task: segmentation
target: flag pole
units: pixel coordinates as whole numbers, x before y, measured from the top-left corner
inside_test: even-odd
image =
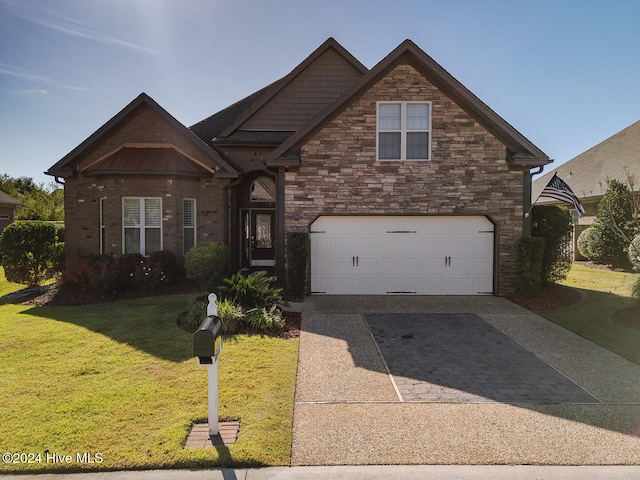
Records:
[[[524,217],[527,218],[529,217],[532,210],[541,196],[542,194],[542,190],[534,202],[532,202],[530,207],[528,211],[526,213],[525,211]],[[551,180],[549,183],[557,176],[557,170]]]

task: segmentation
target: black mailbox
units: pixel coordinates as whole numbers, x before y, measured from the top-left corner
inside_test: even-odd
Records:
[[[193,346],[194,356],[199,357],[202,363],[211,363],[212,359],[215,355],[215,346],[217,338],[221,335],[222,327],[222,322],[220,318],[216,316],[207,316],[194,334],[193,341]]]

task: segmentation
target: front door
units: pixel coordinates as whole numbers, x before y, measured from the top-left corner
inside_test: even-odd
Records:
[[[259,209],[247,209],[242,211],[242,268],[252,270],[267,270],[271,267],[275,267],[275,214],[274,210]]]

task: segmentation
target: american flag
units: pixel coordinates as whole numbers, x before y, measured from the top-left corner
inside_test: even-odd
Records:
[[[579,216],[582,216],[585,212],[585,210],[579,199],[570,188],[568,184],[555,174],[551,180],[543,190],[539,196],[553,198],[572,205],[577,211]]]

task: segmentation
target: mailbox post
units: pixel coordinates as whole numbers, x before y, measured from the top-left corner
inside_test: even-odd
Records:
[[[218,311],[216,303],[217,296],[213,293],[208,296],[209,303],[207,309],[207,316],[203,321],[198,329],[194,334],[193,342],[194,354],[198,359],[198,365],[208,367],[208,415],[209,435],[214,436],[219,434],[218,401],[218,370],[217,361],[222,348],[222,322],[218,315]],[[220,337],[220,345],[217,351],[215,350],[216,339]]]

